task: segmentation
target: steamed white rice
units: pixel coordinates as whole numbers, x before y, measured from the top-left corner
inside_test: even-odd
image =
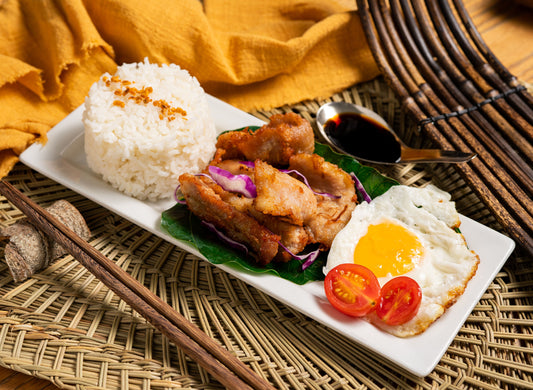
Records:
[[[136,198],[154,200],[171,197],[178,183],[178,177],[184,172],[195,173],[205,168],[215,152],[216,134],[215,126],[208,112],[207,98],[197,79],[175,64],[165,65],[150,64],[146,59],[143,63],[126,64],[119,67],[114,75],[105,74],[92,86],[86,99],[83,120],[85,128],[85,151],[89,167],[120,191]]]

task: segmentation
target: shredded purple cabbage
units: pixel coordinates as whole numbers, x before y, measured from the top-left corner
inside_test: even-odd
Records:
[[[186,200],[178,195],[179,194],[181,185],[178,185],[175,190],[174,193],[174,198],[177,203],[182,204],[186,204]]]
[[[223,241],[233,248],[239,250],[248,254],[248,248],[243,244],[230,238],[221,231],[213,224],[204,220],[201,220],[201,223],[214,233]]]
[[[364,200],[368,203],[370,203],[372,200],[368,193],[366,191],[360,180],[357,177],[354,172],[351,172],[350,175],[352,178],[354,180],[356,189],[360,192]]]
[[[314,263],[314,262],[318,257],[320,250],[318,249],[315,250],[303,255],[297,255],[293,253],[285,246],[280,242],[278,240],[278,244],[288,253],[294,258],[301,261],[304,261],[302,265],[302,270],[304,270]]]
[[[303,264],[302,265],[302,271],[304,270],[314,263],[316,259],[317,259],[320,252],[320,250],[318,249],[316,250],[311,252],[305,256],[302,260],[305,260]]]
[[[257,192],[256,187],[251,178],[243,174],[235,175],[228,171],[219,167],[211,165],[208,169],[210,174],[213,180],[225,190],[227,191],[241,194],[248,198],[254,198],[257,196]]]

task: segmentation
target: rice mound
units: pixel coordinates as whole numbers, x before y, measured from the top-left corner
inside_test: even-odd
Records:
[[[142,200],[156,200],[172,196],[178,184],[178,177],[185,172],[196,173],[205,168],[215,153],[216,131],[214,123],[209,114],[206,94],[198,81],[185,70],[174,64],[166,65],[151,64],[146,60],[140,63],[126,64],[119,67],[114,75],[104,74],[91,88],[86,98],[83,119],[85,130],[85,152],[89,167],[116,188],[126,194]]]

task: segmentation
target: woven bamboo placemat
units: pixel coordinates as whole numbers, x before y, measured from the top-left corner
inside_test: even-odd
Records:
[[[183,251],[87,199],[18,163],[7,180],[44,207],[58,199],[67,199],[83,213],[93,233],[90,243],[152,290],[279,389],[465,389],[470,388],[493,389],[533,388],[533,259],[518,247],[481,299],[434,371],[425,378],[419,378],[393,365],[342,336],[200,259]],[[0,262],[0,365],[47,380],[64,389],[217,389],[221,386],[67,254],[27,281],[14,284],[4,261]],[[385,174],[407,185],[420,186],[432,183],[450,192],[461,213],[496,230],[502,230],[491,214],[450,165],[418,164],[378,168]],[[430,146],[429,141],[416,133],[414,124],[402,112],[393,93],[380,78],[336,94],[330,99],[351,101],[373,108],[387,119],[410,146]],[[312,121],[321,101],[308,101],[297,105],[282,107],[269,112],[254,112],[256,116],[266,120],[273,113],[294,111]],[[0,225],[12,224],[23,216],[0,196]],[[3,261],[3,244],[0,255]]]

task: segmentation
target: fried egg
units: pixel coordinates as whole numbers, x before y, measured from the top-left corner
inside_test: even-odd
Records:
[[[422,291],[422,300],[419,311],[413,319],[401,325],[389,326],[382,321],[374,314],[369,315],[367,319],[380,328],[399,337],[408,337],[421,333],[444,313],[464,291],[468,282],[476,272],[479,261],[478,255],[468,249],[463,236],[454,229],[460,226],[459,216],[449,194],[431,185],[421,188],[396,185],[369,203],[363,202],[354,209],[350,221],[337,235],[332,244],[324,270],[325,274],[339,264],[348,263],[357,263],[365,266],[374,272],[382,286],[393,277],[401,275],[408,276],[417,281]]]

